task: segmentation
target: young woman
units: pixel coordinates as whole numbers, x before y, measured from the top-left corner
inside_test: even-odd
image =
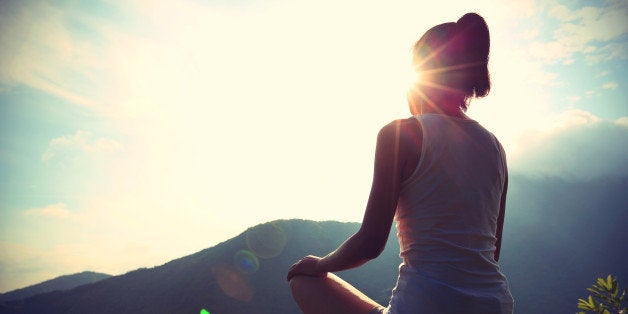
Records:
[[[498,267],[507,185],[507,168],[503,148],[495,136],[465,114],[470,98],[487,96],[490,88],[488,60],[490,42],[488,28],[483,18],[475,13],[468,13],[455,22],[437,25],[426,32],[413,47],[413,62],[420,79],[407,95],[412,118],[395,121],[381,128],[377,140],[373,184],[361,228],[337,249],[324,257],[306,256],[291,267],[287,276],[295,300],[304,313],[513,313],[513,301],[505,278]],[[332,273],[356,267],[378,256],[384,248],[394,218],[396,220],[403,263],[399,266],[399,277],[387,307],[380,305]]]

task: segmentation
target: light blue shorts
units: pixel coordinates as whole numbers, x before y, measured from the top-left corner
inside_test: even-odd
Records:
[[[424,313],[470,313],[493,314],[513,314],[513,301],[506,282],[502,285],[497,285],[488,290],[482,289],[478,291],[463,291],[431,278],[425,276],[418,270],[403,264],[400,267],[399,277],[396,286],[393,290],[391,299],[388,307],[378,307],[371,310],[370,314]]]

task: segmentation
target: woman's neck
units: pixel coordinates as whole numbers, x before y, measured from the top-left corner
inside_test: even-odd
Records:
[[[424,106],[424,107],[420,114],[440,114],[454,117],[464,119],[469,119],[469,118],[460,107],[453,109],[455,108],[449,109],[444,109],[448,107],[438,108],[434,108],[431,106]]]
[[[465,95],[462,93],[455,93],[442,91],[433,89],[429,90],[429,93],[416,89],[410,89],[408,96],[408,102],[412,115],[429,114],[427,113],[440,114],[465,119],[469,119],[463,109],[466,99]]]
[[[442,114],[458,118],[469,119],[469,118],[465,113],[463,109],[463,105],[465,100],[464,97],[440,97],[431,101],[423,101],[420,110],[420,114],[425,114],[429,113],[438,114]]]

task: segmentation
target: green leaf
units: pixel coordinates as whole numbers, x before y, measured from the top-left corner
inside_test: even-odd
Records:
[[[609,290],[612,286],[612,283],[613,279],[611,275],[609,274],[607,277],[606,284],[607,282],[607,287],[609,287]]]
[[[597,282],[599,285],[607,290],[611,288],[609,287],[607,287],[606,282],[603,278],[599,278],[598,277]]]
[[[592,310],[594,309],[590,307],[586,304],[578,304],[578,309],[588,310]]]
[[[597,291],[601,293],[603,293],[607,291],[604,287],[597,285],[593,285],[592,288]]]
[[[586,301],[582,299],[578,299],[578,301],[577,305],[579,309],[589,310],[593,310],[594,309],[592,305],[593,304],[590,304]]]
[[[594,310],[595,308],[594,304],[593,303],[583,299],[578,299],[578,308],[581,309],[590,310]],[[589,297],[590,299],[590,296]]]

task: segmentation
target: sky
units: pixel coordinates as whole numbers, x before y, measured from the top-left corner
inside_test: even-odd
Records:
[[[245,0],[119,1],[0,1],[0,6],[0,284],[1,293],[63,275],[89,270],[116,275],[141,267],[151,267],[220,243],[257,224],[278,219],[360,221],[370,189],[376,133],[389,121],[410,116],[405,96],[411,78],[410,49],[423,32],[435,25],[456,20],[468,11],[483,14],[491,31],[491,95],[472,102],[468,114],[496,134],[507,150],[511,172],[579,180],[628,175],[628,1],[519,0],[510,2],[445,0],[426,5],[420,1]]]

